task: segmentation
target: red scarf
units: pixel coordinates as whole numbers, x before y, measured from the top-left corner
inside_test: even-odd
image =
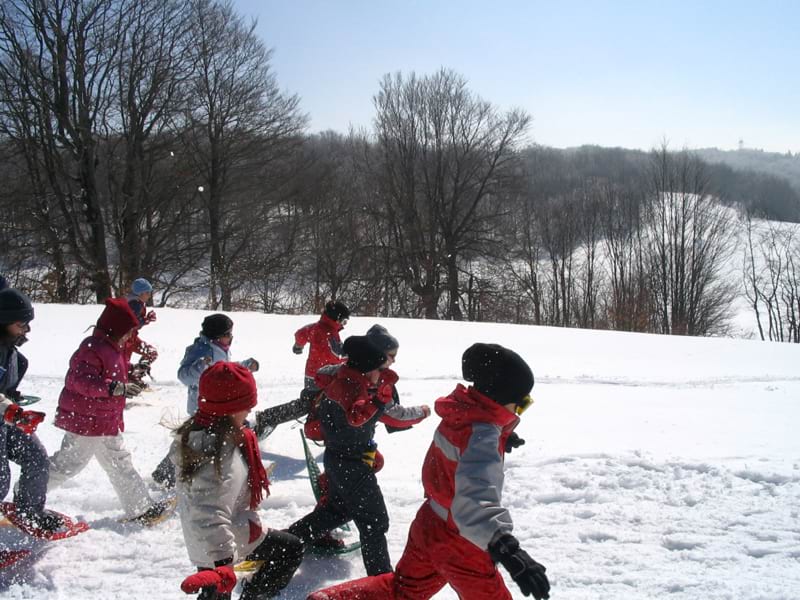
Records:
[[[264,498],[269,496],[269,480],[267,474],[260,457],[260,451],[256,434],[250,428],[243,426],[241,430],[243,434],[243,441],[240,448],[244,455],[249,467],[248,480],[251,489],[250,510],[256,510]]]

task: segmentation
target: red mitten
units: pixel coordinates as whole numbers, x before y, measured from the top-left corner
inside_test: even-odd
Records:
[[[380,403],[385,405],[393,401],[393,386],[387,383],[380,386],[377,390],[376,394],[376,398]]]
[[[4,422],[14,425],[24,433],[30,435],[34,433],[37,427],[45,418],[45,413],[34,411],[26,411],[16,404],[12,404],[6,411],[4,415]]]
[[[376,448],[373,469],[375,473],[379,472],[383,468],[384,464],[384,458],[382,454]]]
[[[145,316],[144,319],[144,323],[147,324],[151,323],[155,321],[156,321],[156,314],[154,310],[150,310]]]
[[[187,594],[191,594],[199,592],[206,587],[214,586],[219,593],[228,593],[232,591],[236,584],[236,575],[231,565],[224,565],[211,570],[204,570],[196,573],[185,578],[181,585],[181,590]]]

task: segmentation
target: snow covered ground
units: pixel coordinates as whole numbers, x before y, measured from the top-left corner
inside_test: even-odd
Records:
[[[460,381],[460,355],[474,341],[497,342],[513,348],[529,361],[536,375],[535,402],[517,430],[528,443],[507,457],[505,499],[515,521],[515,533],[532,556],[547,566],[554,599],[798,599],[800,588],[800,347],[743,340],[684,338],[522,326],[362,318],[352,318],[344,334],[363,334],[374,322],[382,322],[402,342],[396,368],[401,377],[399,388],[404,404],[430,404]],[[0,599],[179,598],[181,578],[193,571],[186,554],[177,516],[150,530],[118,524],[121,508],[103,472],[94,464],[48,498],[51,508],[88,520],[93,530],[72,539],[39,546],[34,560],[0,584]],[[168,432],[159,421],[178,423],[186,392],[174,375],[185,346],[194,339],[205,311],[162,309],[141,336],[158,347],[154,391],[142,395],[126,413],[126,443],[146,480],[169,446]],[[69,357],[101,310],[96,306],[37,305],[31,340],[23,349],[32,363],[22,391],[45,398],[37,407],[49,413],[38,433],[51,454],[57,449],[62,435],[51,423]],[[292,331],[315,318],[235,313],[233,358],[257,357],[262,364],[257,376],[261,408],[295,398],[301,386],[305,358],[291,354]],[[401,556],[409,525],[421,501],[420,466],[438,420],[432,417],[410,431],[389,435],[381,427],[377,438],[387,463],[379,477],[393,522],[388,539],[394,562]],[[298,424],[285,424],[261,445],[264,460],[277,462],[271,496],[263,505],[263,522],[282,529],[312,509],[313,498],[305,471]],[[323,585],[364,575],[359,553],[345,557],[306,559],[281,600],[298,600]],[[27,540],[6,528],[0,530],[0,545],[15,545]],[[445,588],[436,599],[456,599],[455,593]],[[523,597],[512,582],[514,597]]]

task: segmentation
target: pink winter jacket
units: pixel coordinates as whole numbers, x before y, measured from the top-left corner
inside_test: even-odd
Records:
[[[128,364],[118,343],[98,328],[91,335],[82,341],[79,347],[71,357],[64,387],[60,395],[55,421],[57,427],[69,432],[86,436],[114,436],[124,431],[123,414],[125,403],[125,396],[111,396],[109,388],[112,381],[127,382]]]

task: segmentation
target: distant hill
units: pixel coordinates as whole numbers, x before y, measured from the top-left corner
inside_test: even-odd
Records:
[[[800,154],[766,152],[758,149],[744,149],[729,151],[720,150],[714,148],[692,150],[709,163],[719,163],[726,164],[735,169],[755,171],[770,174],[786,179],[796,191],[800,194]]]
[[[707,164],[710,189],[726,205],[742,207],[756,217],[787,222],[800,222],[800,155],[772,153],[755,150],[722,151],[715,148],[689,150]],[[539,147],[530,151],[538,153],[537,168],[576,175],[580,178],[599,177],[619,182],[644,175],[649,168],[651,154],[637,150],[591,146],[580,146],[561,150],[552,148]]]

